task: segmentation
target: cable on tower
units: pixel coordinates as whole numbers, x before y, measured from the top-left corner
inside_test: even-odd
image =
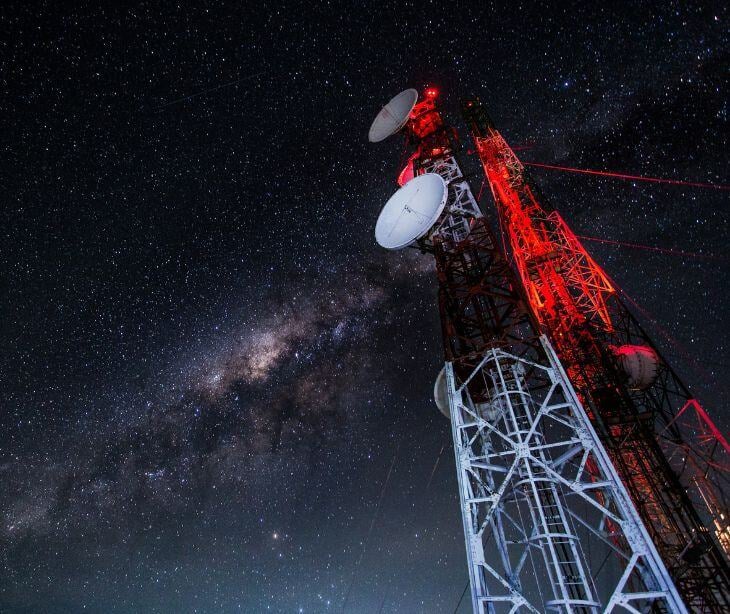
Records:
[[[593,242],[631,248],[640,249],[678,256],[702,259],[717,260],[725,261],[730,260],[730,258],[713,254],[705,254],[670,248],[665,248],[640,244],[636,243],[605,239],[583,235],[576,235],[577,238]]]
[[[720,190],[725,191],[730,190],[730,185],[699,182],[693,182],[681,180],[651,177],[590,169],[586,169],[541,163],[523,161],[522,165],[546,169],[577,173],[610,177],[634,181],[641,181],[674,185]]]

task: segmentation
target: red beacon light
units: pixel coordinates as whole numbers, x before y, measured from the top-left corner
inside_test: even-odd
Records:
[[[425,96],[428,98],[433,99],[437,97],[438,95],[438,91],[436,88],[430,87],[425,90]]]

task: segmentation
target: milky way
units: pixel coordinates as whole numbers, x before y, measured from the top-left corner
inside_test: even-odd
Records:
[[[3,221],[0,384],[0,612],[339,612],[348,590],[348,612],[452,612],[467,581],[448,422],[434,408],[430,392],[442,358],[433,264],[416,250],[388,253],[376,247],[372,231],[380,208],[394,190],[403,148],[397,137],[375,146],[367,142],[368,123],[384,102],[406,87],[438,86],[445,114],[459,126],[458,98],[476,94],[485,101],[497,125],[525,160],[727,184],[727,12],[713,3],[630,7],[591,3],[454,7],[404,2],[397,7],[354,4],[327,8],[313,3],[250,8],[243,5],[102,7],[94,10],[22,4],[0,8],[3,31],[1,122]],[[729,279],[725,260],[683,258],[595,243],[590,252],[643,311],[638,315],[723,428],[728,317],[722,306]],[[534,169],[533,178],[578,234],[718,255],[726,248],[727,194],[678,186],[643,185]],[[466,138],[461,155],[476,193],[482,181]],[[487,193],[480,204],[489,214],[493,206]]]
[[[82,516],[85,525],[101,521],[95,514],[107,514],[119,506],[130,491],[153,499],[145,502],[166,512],[186,502],[179,496],[207,490],[214,479],[248,482],[270,478],[255,474],[261,457],[275,455],[284,438],[289,461],[293,462],[296,454],[348,435],[345,431],[368,416],[355,405],[354,387],[365,387],[373,376],[371,357],[361,349],[376,326],[388,323],[387,309],[399,284],[417,281],[432,270],[422,262],[391,258],[391,266],[370,266],[369,272],[343,273],[342,286],[297,291],[290,303],[268,301],[270,315],[217,343],[214,350],[207,349],[204,359],[183,369],[181,380],[174,388],[174,398],[148,408],[142,422],[120,425],[91,446],[105,453],[87,458],[85,464],[75,467],[41,462],[28,492],[28,468],[24,461],[2,465],[3,477],[16,496],[6,499],[4,535],[12,540],[31,533],[68,530],[68,523]],[[77,505],[91,506],[95,512],[78,510]]]

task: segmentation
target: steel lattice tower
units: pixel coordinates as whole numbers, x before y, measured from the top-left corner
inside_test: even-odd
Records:
[[[546,201],[527,178],[522,164],[493,124],[479,100],[469,100],[462,107],[493,196],[505,242],[540,331],[549,337],[606,447],[682,597],[693,611],[730,612],[730,531],[727,496],[730,471],[728,443],[620,299],[608,277],[585,250],[558,212],[546,206]]]
[[[446,205],[433,226],[412,244],[435,258],[439,287],[439,299],[446,363],[436,386],[437,402],[451,421],[474,612],[609,612],[621,607],[629,611],[686,611],[674,584],[548,338],[542,335],[524,288],[479,207],[458,162],[458,142],[435,105],[436,92],[428,89],[425,100],[407,109],[403,118],[387,104],[376,121],[391,121],[393,132],[404,126],[412,154],[399,182],[435,172],[447,185]],[[411,200],[404,205],[403,216],[419,212]]]

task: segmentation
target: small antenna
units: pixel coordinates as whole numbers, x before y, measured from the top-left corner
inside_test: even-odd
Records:
[[[388,137],[402,129],[407,122],[411,113],[418,99],[418,92],[412,88],[403,91],[391,99],[380,111],[373,122],[369,130],[368,137],[369,141],[374,143],[382,141]]]

